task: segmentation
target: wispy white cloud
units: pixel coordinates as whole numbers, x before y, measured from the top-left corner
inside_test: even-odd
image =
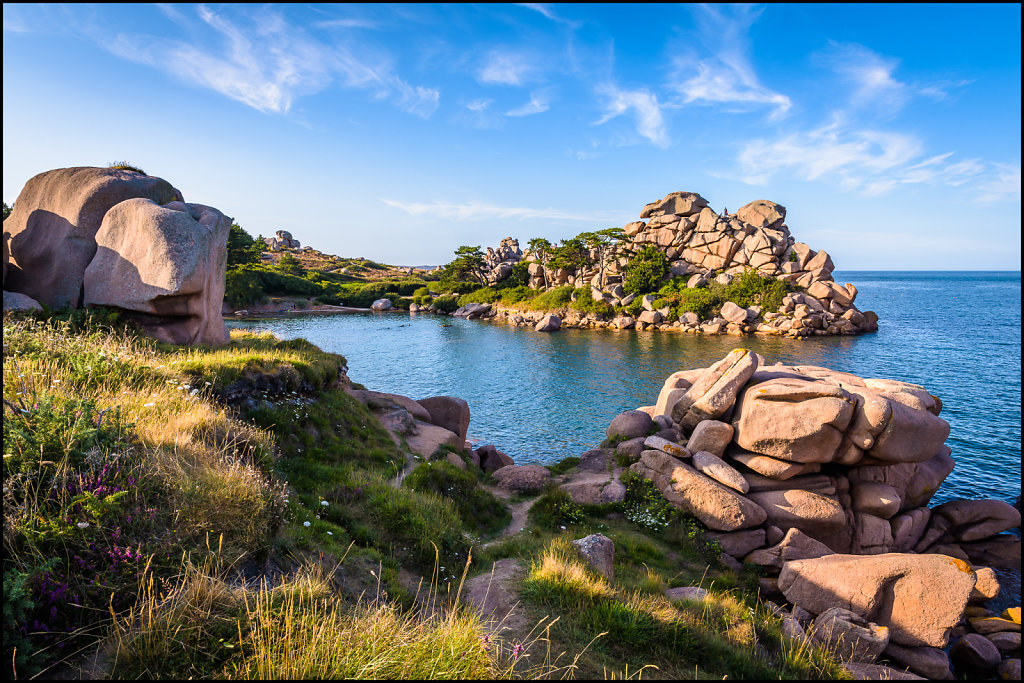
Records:
[[[494,50],[488,54],[486,63],[481,67],[478,73],[478,80],[483,84],[522,85],[527,78],[532,69],[532,64],[524,55],[501,50]]]
[[[466,108],[475,112],[483,112],[493,103],[493,99],[487,99],[481,98],[479,99],[475,99],[465,104]]]
[[[763,85],[753,68],[747,31],[764,9],[749,5],[723,6],[701,5],[694,8],[697,34],[710,55],[700,59],[693,52],[674,58],[674,74],[668,86],[680,95],[684,104],[728,105],[734,110],[745,110],[755,106],[769,106],[776,117],[785,114],[792,106],[790,98]]]
[[[249,25],[244,25],[201,4],[196,10],[199,19],[221,39],[221,46],[210,40],[187,41],[123,33],[112,38],[98,34],[94,36],[102,45],[120,57],[154,67],[185,81],[213,90],[265,113],[287,113],[297,97],[318,92],[336,84],[342,87],[368,89],[378,98],[389,98],[404,110],[421,117],[429,117],[438,107],[440,94],[437,89],[411,85],[395,75],[387,59],[367,60],[356,56],[345,45],[318,41],[274,11],[262,10]]]
[[[900,65],[899,59],[882,56],[863,45],[855,43],[838,43],[832,42],[828,49],[816,56],[817,60],[822,62],[852,86],[849,101],[853,107],[881,110],[885,113],[895,113],[905,106],[913,97],[922,96],[935,100],[947,99],[950,91],[967,85],[972,81],[963,79],[957,80],[948,79],[931,82],[920,82],[913,80],[901,80],[895,75]]]
[[[824,182],[869,196],[881,195],[901,186],[916,185],[963,187],[971,191],[977,201],[984,203],[1020,199],[1020,167],[1003,164],[987,164],[976,158],[955,160],[952,152],[925,157],[925,144],[913,134],[854,128],[838,117],[828,125],[806,132],[790,133],[774,139],[757,139],[745,143],[738,155],[739,179],[751,185],[767,184],[776,174],[788,173],[802,180]]]
[[[527,116],[544,112],[550,108],[550,104],[545,97],[531,94],[530,101],[518,107],[506,112],[506,116],[518,117]]]
[[[1020,164],[1005,164],[999,163],[994,165],[993,177],[987,179],[978,185],[979,194],[978,201],[985,204],[989,204],[1004,201],[1021,201],[1021,169]]]
[[[575,221],[599,224],[613,223],[616,219],[621,221],[623,217],[611,212],[607,214],[587,214],[550,208],[539,209],[522,207],[508,207],[479,202],[472,202],[460,204],[453,204],[441,202],[419,203],[387,199],[380,199],[384,204],[401,210],[411,215],[455,221],[475,221],[499,219],[543,219],[559,221]]]
[[[566,19],[558,15],[554,10],[551,4],[543,3],[516,3],[520,6],[538,12],[550,20],[559,23],[567,25],[573,28],[578,28],[581,24],[581,22]]]
[[[380,23],[369,20],[356,18],[343,18],[341,19],[325,20],[313,23],[314,27],[322,28],[354,28],[375,29],[379,27]]]
[[[598,88],[598,93],[605,98],[604,108],[606,113],[594,124],[599,126],[631,110],[634,114],[637,133],[651,141],[655,145],[664,148],[670,143],[662,110],[656,95],[646,89],[622,90],[611,84],[606,84]]]

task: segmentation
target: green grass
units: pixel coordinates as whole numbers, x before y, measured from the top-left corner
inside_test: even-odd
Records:
[[[433,462],[426,462],[417,467],[403,482],[404,486],[423,493],[429,492],[451,501],[455,506],[465,526],[482,536],[491,536],[503,530],[511,521],[511,517],[504,505],[495,496],[479,487],[476,477],[469,471],[459,469],[444,460]]]

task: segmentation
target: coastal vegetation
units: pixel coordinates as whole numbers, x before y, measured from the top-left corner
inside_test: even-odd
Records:
[[[757,602],[754,574],[736,573],[717,563],[715,550],[682,515],[660,530],[641,520],[659,518],[657,492],[631,486],[624,503],[581,507],[556,489],[541,493],[523,530],[508,536],[508,505],[493,494],[489,476],[470,462],[464,471],[439,458],[419,465],[399,484],[396,474],[415,463],[364,404],[349,395],[344,358],[300,341],[234,331],[229,344],[215,349],[164,344],[142,336],[113,313],[93,310],[4,316],[4,657],[8,674],[137,677],[323,678],[332,676],[470,678],[548,677],[653,674],[817,678],[843,675],[828,654],[781,638],[778,618]],[[501,634],[456,599],[464,583],[501,558],[513,558],[528,569],[513,587],[521,593],[529,626]],[[599,577],[566,551],[568,540],[600,530],[616,542],[615,580]],[[701,605],[671,602],[658,592],[665,587],[700,583],[709,588],[711,597]]]
[[[339,259],[326,268],[302,251],[283,251],[275,263],[260,263],[261,239],[253,239],[238,225],[231,226],[225,301],[237,308],[266,301],[271,297],[296,297],[314,304],[343,305],[367,309],[377,299],[388,298],[396,309],[404,309],[413,304],[449,313],[469,304],[494,304],[521,311],[554,312],[570,310],[605,321],[619,315],[635,316],[644,310],[639,297],[653,294],[655,308],[670,308],[666,321],[675,320],[689,311],[706,320],[718,315],[728,300],[744,307],[759,306],[766,311],[778,309],[785,295],[802,288],[748,269],[727,284],[712,280],[690,288],[686,276],[668,277],[668,262],[663,252],[651,245],[640,250],[625,266],[623,291],[637,296],[625,306],[594,299],[591,288],[568,285],[534,288],[529,287],[528,261],[520,261],[513,266],[511,275],[496,284],[487,285],[483,273],[483,254],[478,246],[460,246],[451,262],[431,273],[421,272],[411,275],[400,269],[373,263]],[[537,261],[553,268],[577,267],[588,248],[602,253],[623,239],[619,229],[582,233],[555,246],[540,237],[529,241]]]

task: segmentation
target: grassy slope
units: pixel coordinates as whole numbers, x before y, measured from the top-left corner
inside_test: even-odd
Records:
[[[345,394],[344,359],[305,343],[235,332],[229,346],[214,350],[172,347],[135,336],[110,319],[79,313],[63,320],[4,316],[4,656],[24,676],[99,652],[92,674],[164,677],[524,677],[569,673],[546,652],[576,657],[576,675],[626,674],[652,664],[644,676],[834,677],[839,670],[823,656],[780,638],[778,621],[750,597],[751,576],[738,576],[718,566],[706,547],[678,519],[671,528],[640,526],[608,514],[625,511],[630,519],[650,518],[619,508],[578,508],[554,492],[541,497],[526,531],[481,549],[508,521],[504,507],[480,486],[482,473],[437,463],[418,469],[398,488],[389,483],[406,458],[366,407]],[[492,640],[478,618],[462,610],[434,609],[414,598],[403,573],[428,577],[436,598],[457,593],[471,551],[470,573],[484,571],[499,557],[517,557],[529,570],[519,586],[530,618],[559,617],[549,630]],[[615,581],[596,578],[568,549],[567,540],[599,530],[616,540]],[[700,584],[712,588],[712,600],[704,606],[670,604],[662,595],[664,587]]]

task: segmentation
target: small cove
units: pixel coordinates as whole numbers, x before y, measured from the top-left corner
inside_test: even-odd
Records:
[[[496,445],[521,463],[550,464],[598,445],[611,418],[623,410],[654,403],[665,377],[677,370],[711,364],[737,345],[752,349],[775,363],[819,365],[868,377],[891,378],[923,385],[944,402],[942,417],[951,423],[950,445],[957,466],[934,499],[993,497],[1013,502],[1020,493],[1021,433],[1021,285],[1020,272],[836,272],[837,282],[853,282],[860,290],[857,307],[879,313],[879,332],[855,337],[823,337],[802,341],[772,337],[701,336],[676,333],[567,329],[551,334],[497,324],[430,315],[386,314],[348,314],[230,322],[229,327],[269,330],[283,338],[301,337],[348,358],[350,378],[372,390],[397,393],[416,398],[445,394],[465,398],[472,410],[469,440]]]

